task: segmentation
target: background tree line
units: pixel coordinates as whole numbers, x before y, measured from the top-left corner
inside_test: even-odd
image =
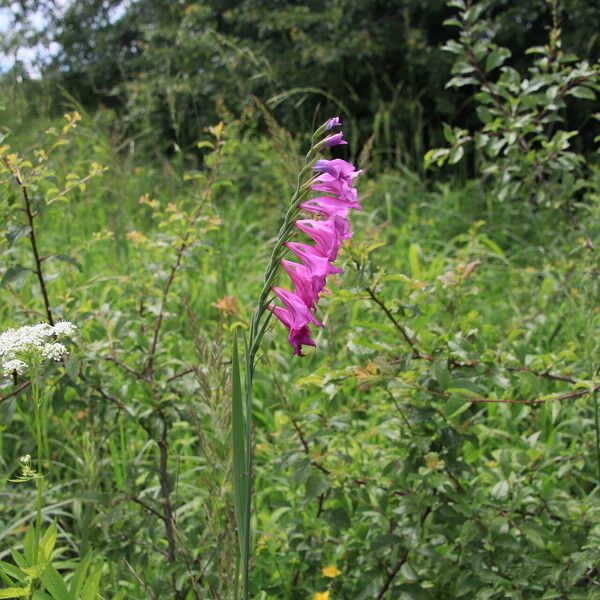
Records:
[[[11,4],[15,20],[12,36],[5,36],[4,47],[52,40],[55,51],[42,67],[44,97],[54,99],[55,110],[61,110],[65,91],[85,107],[109,106],[118,112],[120,126],[152,152],[169,153],[178,148],[189,149],[207,126],[226,113],[239,114],[257,97],[272,109],[280,122],[291,131],[308,131],[315,122],[315,106],[325,114],[341,113],[351,123],[354,154],[368,147],[375,169],[403,164],[420,170],[425,150],[442,142],[442,123],[472,127],[477,122],[470,94],[465,89],[443,92],[454,58],[441,48],[455,32],[441,24],[454,13],[444,0],[337,0],[332,2],[269,0],[203,0],[194,2],[159,0],[82,0],[61,5],[43,0]],[[552,17],[550,4],[536,0],[517,2],[498,0],[485,5],[488,38],[511,51],[509,64],[520,70],[527,68],[526,48],[547,43]],[[565,0],[560,15],[564,51],[595,62],[599,54],[600,5],[584,0]],[[567,129],[583,129],[577,149],[585,154],[591,150],[593,136],[589,119],[592,102],[572,108],[567,104]],[[36,11],[47,16],[46,30],[32,36],[27,19]],[[16,63],[10,76],[28,79],[24,66]],[[41,85],[38,79],[30,82],[34,92]]]

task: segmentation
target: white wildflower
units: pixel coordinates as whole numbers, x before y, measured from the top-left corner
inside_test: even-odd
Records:
[[[65,336],[71,336],[75,331],[77,327],[72,323],[68,321],[57,322],[54,326],[54,334],[58,336],[64,335]]]
[[[53,343],[49,344],[45,344],[42,348],[42,355],[45,359],[57,361],[60,361],[63,356],[68,353],[66,348],[63,344],[59,343]]]
[[[18,329],[9,329],[0,334],[0,372],[6,376],[12,376],[15,372],[19,375],[23,375],[29,366],[40,363],[44,360],[59,361],[64,355],[68,353],[66,347],[62,344],[54,341],[55,337],[64,336],[70,336],[76,331],[76,326],[68,321],[57,322],[54,326],[44,323],[22,327]]]
[[[19,376],[25,373],[27,369],[26,363],[21,360],[17,359],[13,359],[6,362],[4,362],[2,366],[3,374],[8,377],[12,376],[16,372]]]

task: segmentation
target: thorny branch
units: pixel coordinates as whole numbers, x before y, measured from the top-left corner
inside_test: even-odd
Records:
[[[571,391],[557,396],[551,396],[532,399],[500,399],[485,397],[469,397],[464,400],[473,403],[489,403],[535,405],[551,402],[560,402],[586,396],[600,391],[600,385],[590,388]],[[376,294],[374,289],[369,287],[366,290],[371,300],[376,303],[385,315],[399,331],[402,337],[410,347],[415,359],[426,360],[431,362],[436,361],[435,357],[420,350],[416,342],[388,308],[383,300]],[[506,369],[511,372],[524,372],[542,378],[575,384],[579,381],[570,375],[555,374],[549,370],[543,371],[537,371],[528,367],[520,366],[507,366]],[[482,363],[478,360],[474,360],[466,362],[462,362],[449,358],[448,365],[455,368],[474,368]],[[451,395],[443,391],[433,390],[407,382],[405,382],[408,386],[442,398],[449,399]]]
[[[13,175],[18,186],[20,187],[23,198],[24,207],[23,209],[27,218],[29,228],[29,232],[28,236],[30,240],[35,266],[35,271],[39,284],[44,304],[47,319],[49,324],[53,326],[54,322],[53,314],[51,309],[46,285],[43,274],[42,265],[43,261],[39,253],[34,223],[34,219],[38,214],[33,212],[27,186],[22,178],[18,168],[12,169],[7,158],[4,158],[3,162],[8,170]]]
[[[412,349],[414,357],[418,359],[433,360],[433,357],[421,351],[408,333],[405,327],[399,322],[381,299],[375,292],[374,288],[368,287],[366,290],[372,301],[376,303],[386,316],[393,324],[410,347]]]
[[[377,600],[381,600],[390,587],[402,567],[406,562],[408,558],[410,550],[407,548],[402,554],[400,558],[388,575],[382,586],[375,597]],[[425,510],[420,519],[421,527],[429,515],[432,511],[432,507],[428,506]]]

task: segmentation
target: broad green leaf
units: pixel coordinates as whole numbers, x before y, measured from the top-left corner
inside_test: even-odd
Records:
[[[486,59],[485,66],[485,71],[488,72],[500,66],[511,56],[511,52],[505,48],[497,48],[490,53]]]
[[[584,86],[576,86],[567,93],[576,98],[590,100],[595,100],[596,96],[594,91],[588,87]]]
[[[21,226],[13,226],[9,227],[5,235],[7,241],[9,246],[13,246],[19,239],[28,235],[31,229],[28,225],[23,225]]]
[[[30,526],[25,536],[23,546],[25,557],[29,565],[35,566],[37,563],[37,557],[34,556],[35,536],[35,526]]]
[[[52,260],[56,260],[70,264],[76,267],[81,273],[82,269],[82,264],[74,257],[67,254],[57,254],[50,257]]]

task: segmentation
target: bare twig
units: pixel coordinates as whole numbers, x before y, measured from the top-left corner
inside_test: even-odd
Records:
[[[375,596],[376,600],[381,600],[389,588],[398,573],[407,560],[409,553],[409,549],[406,549],[401,556],[399,560],[396,564],[392,570],[388,575],[383,585]]]
[[[422,359],[431,361],[434,358],[420,350],[415,342],[408,333],[406,329],[395,317],[382,300],[378,297],[373,288],[369,287],[365,289],[366,291],[373,302],[374,302],[379,306],[386,316],[393,324],[400,333],[403,338],[410,347],[413,352],[414,357],[418,359]]]
[[[168,423],[164,414],[160,412],[163,423],[163,427],[160,437],[157,441],[160,455],[159,470],[160,490],[163,502],[163,518],[168,545],[168,558],[170,562],[175,562],[176,546],[174,530],[174,517],[170,499],[169,475],[168,470]]]
[[[197,369],[191,368],[175,374],[168,378],[166,379],[167,383],[170,383],[189,374],[195,373]]]
[[[14,387],[11,392],[10,392],[4,396],[0,397],[0,403],[1,403],[9,399],[18,395],[23,391],[29,387],[30,383],[31,382],[27,381],[18,386]]]
[[[24,211],[27,217],[29,228],[29,232],[28,236],[30,240],[35,266],[35,271],[43,299],[47,320],[50,325],[54,325],[54,320],[52,311],[50,305],[47,289],[43,274],[42,265],[42,260],[39,253],[34,223],[34,219],[37,214],[33,212],[27,186],[20,174],[18,167],[13,170],[10,165],[7,158],[4,158],[5,165],[14,177],[17,184],[21,190],[24,206]]]
[[[402,567],[406,562],[408,558],[410,550],[407,548],[402,554],[400,558],[388,575],[382,586],[375,597],[377,600],[381,600],[390,587],[393,581]],[[428,506],[425,510],[420,519],[421,527],[429,515],[432,511],[432,507]]]

